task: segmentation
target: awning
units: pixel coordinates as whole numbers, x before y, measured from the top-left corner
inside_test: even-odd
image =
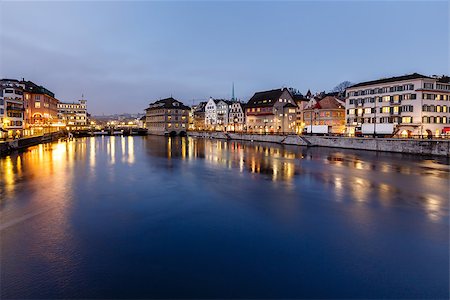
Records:
[[[449,133],[450,131],[450,127],[445,127],[442,129],[442,133]]]

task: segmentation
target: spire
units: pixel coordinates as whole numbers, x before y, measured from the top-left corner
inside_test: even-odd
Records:
[[[232,84],[232,99],[230,100],[235,101],[235,94],[234,85],[234,81]]]

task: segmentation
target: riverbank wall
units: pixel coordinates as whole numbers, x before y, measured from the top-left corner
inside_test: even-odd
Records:
[[[289,135],[285,136],[279,135],[266,135],[246,134],[234,133],[212,132],[196,132],[190,131],[187,135],[195,137],[211,138],[233,140],[257,141],[264,142],[269,142],[282,144],[312,147],[314,146],[374,151],[392,152],[425,155],[433,155],[450,157],[450,140],[438,139],[405,139],[383,138],[367,138],[345,137],[315,136],[307,136]]]
[[[26,149],[26,148],[40,144],[55,141],[64,136],[64,133],[60,132],[53,132],[55,133],[50,133],[38,136],[28,137],[21,138],[9,141],[1,142],[0,145],[0,156],[4,156],[9,154],[14,151]]]

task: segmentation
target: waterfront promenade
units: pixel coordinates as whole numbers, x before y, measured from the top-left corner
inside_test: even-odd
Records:
[[[294,145],[310,147],[328,147],[386,152],[391,152],[415,154],[426,155],[450,156],[450,139],[412,139],[390,138],[375,138],[326,136],[294,135],[272,135],[223,132],[213,132],[203,131],[199,132],[193,131],[188,131],[189,136],[196,137],[236,140],[253,141],[267,142],[290,145]]]

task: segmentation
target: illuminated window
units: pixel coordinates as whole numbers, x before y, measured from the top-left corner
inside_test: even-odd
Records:
[[[40,107],[40,102],[35,102],[35,108],[40,108],[41,106]]]
[[[390,111],[390,107],[385,106],[387,107],[382,107],[382,113],[389,113]]]
[[[368,114],[371,113],[371,108],[365,108],[364,111],[364,113]]]
[[[412,123],[412,117],[402,117],[402,123]]]

